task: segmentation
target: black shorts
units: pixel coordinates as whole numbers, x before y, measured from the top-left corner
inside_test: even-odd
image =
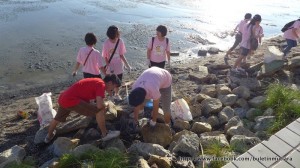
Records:
[[[157,67],[164,69],[165,67],[165,63],[166,61],[156,63],[158,62],[156,62],[150,61],[150,67],[149,68],[154,66]]]
[[[243,47],[241,47],[241,55],[246,57],[249,53],[250,51],[251,50]]]
[[[101,75],[100,74],[98,75],[96,75],[84,72],[83,73],[84,78],[100,78],[101,80]]]

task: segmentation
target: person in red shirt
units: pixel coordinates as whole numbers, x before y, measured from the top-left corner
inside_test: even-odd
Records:
[[[71,111],[74,111],[82,115],[89,116],[96,116],[96,120],[99,127],[101,131],[102,136],[102,140],[105,141],[113,138],[119,136],[120,132],[118,131],[107,131],[105,124],[105,112],[106,108],[104,102],[105,95],[105,91],[109,93],[118,85],[120,85],[120,81],[115,74],[107,75],[103,80],[99,78],[86,78],[79,81],[74,84],[69,88],[62,93],[59,97],[58,102],[59,105],[57,113],[55,117],[51,122],[48,131],[48,133],[44,141],[45,143],[49,143],[54,137],[56,132],[55,129],[59,122],[65,122]],[[90,102],[95,101],[96,99],[96,105],[91,104]]]

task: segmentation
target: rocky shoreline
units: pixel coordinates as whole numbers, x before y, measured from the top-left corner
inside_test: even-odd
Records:
[[[6,150],[13,149],[18,150],[18,159],[32,159],[37,161],[37,166],[44,167],[55,165],[58,159],[63,153],[82,152],[82,150],[98,148],[104,149],[113,147],[123,152],[136,153],[142,157],[132,164],[147,167],[155,165],[159,167],[191,167],[200,166],[201,162],[179,160],[178,157],[198,157],[201,150],[210,146],[213,141],[218,140],[223,147],[232,147],[236,150],[227,156],[238,156],[261,141],[266,140],[269,136],[266,132],[267,127],[274,122],[273,110],[259,111],[259,105],[265,100],[264,93],[270,83],[277,82],[292,86],[296,89],[300,84],[299,76],[300,68],[300,46],[294,48],[290,54],[288,63],[281,60],[276,60],[264,65],[264,54],[268,53],[268,46],[275,46],[280,49],[286,42],[282,37],[277,37],[265,41],[243,67],[247,73],[235,73],[230,71],[230,66],[224,64],[223,57],[225,53],[218,53],[202,59],[193,59],[173,65],[169,70],[173,76],[173,100],[183,98],[188,102],[193,117],[193,121],[174,120],[175,135],[163,124],[158,124],[154,131],[150,131],[147,125],[142,124],[146,121],[141,119],[142,130],[137,134],[130,134],[130,128],[126,127],[131,120],[128,116],[132,110],[125,101],[114,103],[118,106],[112,105],[107,114],[107,128],[121,130],[121,136],[105,144],[97,144],[100,135],[94,119],[86,117],[74,115],[58,128],[58,135],[52,146],[41,143],[45,134],[45,129],[40,129],[36,114],[37,106],[33,97],[38,96],[45,92],[52,92],[52,99],[55,110],[57,106],[57,98],[61,90],[70,85],[72,81],[37,88],[30,90],[25,90],[14,93],[3,94],[0,99],[0,109],[3,113],[1,118],[0,149],[0,153],[4,154]],[[135,79],[142,70],[136,70],[130,74],[126,74],[124,81]],[[21,119],[16,117],[17,111],[27,111],[30,115],[28,119]],[[228,62],[232,65],[238,55],[236,50]],[[8,156],[0,165],[9,162],[12,156]],[[127,96],[124,87],[121,91],[123,97]],[[210,162],[204,162],[209,166]]]

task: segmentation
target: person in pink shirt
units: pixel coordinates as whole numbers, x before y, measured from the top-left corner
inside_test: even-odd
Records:
[[[123,41],[120,37],[120,33],[119,28],[113,25],[108,28],[108,29],[106,34],[108,38],[103,44],[102,55],[105,59],[106,63],[106,72],[109,74],[116,74],[121,81],[122,81],[123,74],[124,70],[124,63],[128,69],[131,70],[131,68],[126,59],[124,55],[126,51],[125,45]],[[114,98],[118,100],[122,99],[119,94],[119,87],[121,86],[119,86],[115,88]],[[114,53],[115,46],[116,48],[115,52]],[[109,62],[110,58],[112,60]]]
[[[228,64],[227,60],[231,59],[228,56],[240,43],[242,40],[242,34],[244,33],[242,33],[245,26],[251,18],[253,16],[249,13],[246,13],[244,17],[244,20],[241,20],[240,22],[235,28],[232,34],[232,37],[235,33],[236,34],[235,37],[235,41],[232,47],[227,51],[225,56],[224,59],[225,63]]]
[[[85,41],[87,46],[85,47],[80,48],[80,49],[77,56],[77,62],[73,71],[72,74],[74,76],[76,75],[78,70],[81,64],[83,66],[82,69],[84,78],[101,78],[101,76],[100,69],[104,75],[106,74],[104,69],[104,65],[103,58],[98,50],[94,48],[94,46],[97,42],[97,40],[96,36],[92,33],[87,33],[85,36]]]
[[[134,120],[138,126],[138,115],[140,111],[144,109],[145,101],[147,100],[153,99],[153,105],[152,118],[150,121],[150,126],[155,127],[158,114],[159,105],[160,99],[161,101],[162,109],[164,113],[164,118],[166,124],[170,125],[171,119],[170,111],[171,112],[170,106],[171,104],[171,89],[172,77],[170,73],[166,70],[158,67],[151,67],[143,72],[138,78],[132,86],[132,90],[128,98],[130,106],[134,106]]]
[[[156,66],[161,68],[165,68],[166,58],[170,67],[170,46],[168,38],[164,37],[167,35],[167,30],[166,26],[160,25],[156,28],[156,37],[152,37],[149,42],[147,48],[147,65],[148,63],[149,67]]]
[[[289,52],[290,52],[291,48],[296,47],[297,45],[297,39],[299,39],[300,37],[300,19],[299,19],[294,22],[294,23],[289,29],[284,32],[284,35],[283,35],[287,42],[287,46],[285,47],[283,51],[284,55],[283,54],[283,59],[286,60],[286,57]]]
[[[257,40],[260,45],[262,41],[262,37],[264,36],[263,32],[263,28],[260,26],[261,20],[262,20],[260,15],[256,14],[251,20],[250,23],[245,26],[243,32],[242,40],[240,44],[241,51],[240,55],[236,61],[232,69],[231,70],[235,72],[242,71],[246,71],[240,67],[240,65],[243,59],[244,59],[256,49],[252,49],[251,46],[250,41],[252,33],[253,35]]]

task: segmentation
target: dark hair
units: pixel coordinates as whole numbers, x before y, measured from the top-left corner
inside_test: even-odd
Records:
[[[144,88],[138,87],[134,89],[134,91],[133,89],[129,95],[128,100],[129,98],[129,103],[130,105],[135,107],[143,103],[145,99],[146,95],[146,90]]]
[[[115,39],[116,38],[118,34],[118,29],[119,31],[118,27],[117,27],[114,25],[113,25],[109,27],[106,34],[109,39]]]
[[[244,17],[244,19],[251,19],[252,15],[251,13],[246,13]]]
[[[257,14],[255,15],[254,16],[251,20],[247,27],[252,26],[250,25],[255,25],[256,20],[257,21],[261,21],[262,19],[260,15]]]
[[[107,83],[111,81],[112,83],[117,85],[119,88],[121,86],[121,82],[119,78],[114,74],[110,74],[106,75],[104,79],[103,79],[105,83]]]
[[[156,32],[157,31],[161,33],[163,37],[167,35],[167,30],[166,26],[160,25],[156,28]]]
[[[85,35],[85,39],[86,45],[91,46],[91,45],[95,45],[97,42],[97,38],[94,33],[88,33]]]

